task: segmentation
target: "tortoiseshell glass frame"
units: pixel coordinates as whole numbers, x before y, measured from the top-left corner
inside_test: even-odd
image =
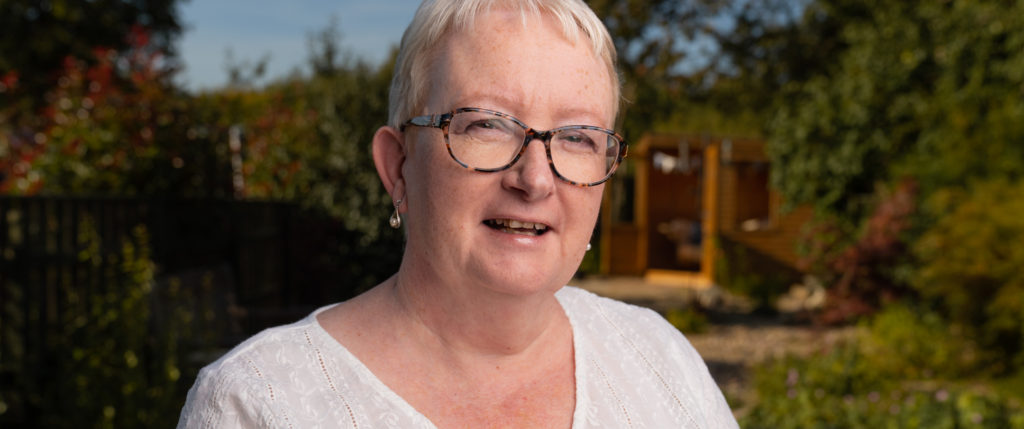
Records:
[[[505,170],[510,168],[519,160],[531,141],[535,139],[539,140],[544,144],[548,163],[551,169],[560,180],[578,187],[589,187],[598,185],[608,180],[614,173],[627,154],[627,144],[624,138],[612,130],[594,126],[584,125],[573,125],[560,127],[546,131],[538,131],[526,125],[518,119],[510,115],[500,112],[482,108],[464,107],[450,112],[438,115],[426,115],[414,117],[401,124],[400,131],[404,132],[406,127],[411,126],[437,128],[442,130],[447,150],[452,159],[464,168],[480,172],[496,172]],[[525,138],[519,150],[510,162],[503,166],[495,168],[478,168],[470,166],[458,159],[453,152],[449,139],[448,128],[454,115],[463,112],[478,112],[490,114],[510,120],[520,126],[525,132]],[[584,129],[604,132],[618,140],[619,148],[615,161],[604,178],[594,182],[582,183],[571,180],[565,177],[555,168],[551,153],[550,140],[555,133],[562,131],[575,129]]]

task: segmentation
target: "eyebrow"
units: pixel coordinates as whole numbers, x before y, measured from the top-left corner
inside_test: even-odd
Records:
[[[482,94],[465,94],[458,99],[452,109],[467,107],[485,108],[502,112],[520,119],[521,112],[512,113],[510,107],[524,104],[522,98],[517,96],[508,96],[491,93]],[[590,125],[610,128],[614,127],[614,123],[604,124],[600,114],[582,108],[573,107],[558,110],[555,115],[556,122],[567,122],[556,126],[576,125]],[[568,121],[560,121],[559,118],[573,118]],[[578,122],[577,118],[583,120]]]
[[[521,97],[500,95],[492,93],[473,93],[471,94],[465,94],[457,100],[451,108],[471,107],[486,108],[500,111],[511,114],[509,107],[523,104]]]

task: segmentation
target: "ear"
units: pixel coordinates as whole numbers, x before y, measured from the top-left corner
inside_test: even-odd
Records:
[[[403,172],[403,167],[406,157],[404,137],[401,132],[391,126],[383,126],[376,131],[372,143],[372,153],[377,172],[384,186],[391,197],[392,201],[405,198],[405,184]]]

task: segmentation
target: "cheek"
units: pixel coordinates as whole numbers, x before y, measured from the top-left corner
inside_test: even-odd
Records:
[[[425,211],[423,214],[431,228],[449,230],[462,228],[466,217],[474,213],[475,204],[486,191],[485,186],[480,184],[482,177],[474,177],[472,173],[458,166],[444,152],[443,157],[438,156],[417,164],[420,173],[413,177],[416,184],[411,184],[417,193],[417,198]]]
[[[573,198],[568,199],[566,205],[565,210],[572,215],[571,221],[579,233],[586,235],[588,240],[593,231],[600,211],[604,184],[595,187],[585,188],[573,188],[572,190],[577,191]]]
[[[449,158],[444,150],[445,146],[440,137],[440,131],[424,129],[413,143],[408,152],[403,171],[407,186],[415,199],[419,200],[421,204],[428,203],[441,197],[446,197],[446,192],[451,186]],[[432,138],[435,131],[438,135],[436,139]]]
[[[584,188],[585,195],[583,204],[587,207],[592,218],[596,220],[600,210],[603,197],[604,184],[592,187]]]

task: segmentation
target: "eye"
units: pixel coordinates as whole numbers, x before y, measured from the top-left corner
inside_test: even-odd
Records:
[[[482,141],[493,141],[516,140],[515,136],[522,130],[512,122],[503,118],[487,115],[481,115],[473,116],[467,115],[456,123],[455,132],[463,136]]]
[[[567,150],[574,152],[580,152],[595,153],[599,151],[599,148],[593,137],[583,130],[567,130],[559,132],[556,136],[559,145]]]
[[[466,128],[467,132],[471,132],[473,129],[488,130],[499,129],[504,128],[500,123],[500,119],[480,119],[468,124]]]

